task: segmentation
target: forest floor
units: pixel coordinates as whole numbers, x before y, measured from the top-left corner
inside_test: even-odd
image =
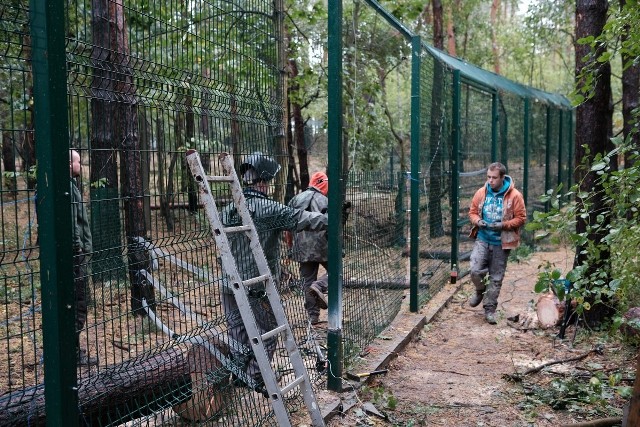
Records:
[[[533,290],[540,267],[548,263],[566,272],[569,268],[574,255],[565,250],[549,250],[534,253],[522,261],[509,263],[499,301],[497,326],[485,322],[482,306],[472,308],[466,303],[473,289],[468,276],[452,286],[445,300],[428,304],[419,315],[408,313],[400,316],[372,347],[374,354],[387,352],[386,374],[371,376],[365,386],[345,381],[345,388],[355,384],[358,393],[343,392],[341,414],[330,419],[328,426],[419,426],[486,427],[557,426],[605,418],[621,418],[635,375],[635,349],[580,326],[570,325],[563,340],[558,338],[559,327],[543,329],[536,325],[535,304],[539,296]],[[412,337],[401,349],[390,348],[392,337],[402,335]],[[426,324],[418,323],[418,333],[413,335],[407,332],[421,315],[426,319]],[[526,370],[556,361],[538,372],[525,374]],[[369,360],[362,364],[373,370],[379,368]]]

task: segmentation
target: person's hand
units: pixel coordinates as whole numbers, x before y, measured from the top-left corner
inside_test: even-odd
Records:
[[[500,222],[492,222],[494,223],[489,223],[487,226],[490,230],[495,231],[501,231],[503,227],[502,223]]]
[[[477,222],[477,226],[481,228],[486,228],[487,226],[487,222],[481,219]]]

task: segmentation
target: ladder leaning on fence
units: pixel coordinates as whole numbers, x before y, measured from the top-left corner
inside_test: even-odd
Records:
[[[226,153],[220,154],[219,160],[224,176],[211,176],[206,174],[201,162],[199,154],[193,149],[186,152],[187,162],[197,184],[209,223],[219,251],[224,270],[230,280],[243,323],[246,329],[268,393],[271,404],[279,424],[284,427],[291,425],[284,401],[284,395],[297,388],[301,389],[313,426],[324,426],[324,421],[315,396],[308,373],[296,343],[277,290],[262,247],[259,243],[259,238],[234,167],[232,156]],[[259,272],[257,277],[243,280],[232,252],[227,235],[231,233],[245,233],[251,242],[250,248]],[[260,331],[253,314],[246,291],[253,286],[265,284],[265,291],[278,326],[272,330],[264,332]],[[287,356],[295,374],[294,380],[281,388],[272,367],[264,341],[277,336],[281,337],[285,345]],[[210,182],[229,184],[237,210],[242,220],[242,226],[224,227],[221,221],[218,209],[210,187]]]

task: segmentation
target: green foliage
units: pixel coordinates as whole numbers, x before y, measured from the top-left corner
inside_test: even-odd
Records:
[[[591,163],[585,166],[598,178],[596,188],[601,187],[601,191],[579,191],[579,185],[575,185],[565,196],[556,191],[549,191],[541,200],[551,204],[549,212],[535,212],[533,220],[525,228],[535,233],[537,239],[548,238],[557,243],[562,243],[576,248],[587,262],[575,267],[567,276],[572,285],[569,296],[578,303],[577,310],[579,314],[604,300],[617,302],[619,310],[624,310],[628,307],[640,305],[640,293],[637,289],[637,278],[640,273],[640,261],[637,256],[637,249],[640,245],[640,227],[638,223],[640,202],[640,167],[638,163],[619,170],[611,167],[612,157],[627,154],[633,161],[638,158],[637,150],[628,148],[620,140],[616,140],[617,148],[604,155],[596,154]],[[551,265],[545,265],[539,275],[535,291],[540,292],[553,288],[564,296],[557,286],[561,273]],[[610,272],[605,268],[590,268],[602,265],[602,255],[610,253]],[[584,232],[577,232],[575,225],[578,217],[588,220]],[[594,215],[592,209],[596,199],[608,208]],[[604,236],[598,242],[591,239],[593,235]],[[578,202],[572,201],[570,197],[576,197]]]
[[[397,398],[393,395],[392,391],[387,389],[382,386],[372,386],[374,387],[364,386],[361,393],[362,397],[370,400],[377,406],[392,410],[396,409],[398,402]]]
[[[630,387],[620,385],[621,376],[617,373],[607,377],[602,371],[598,371],[587,380],[579,377],[556,378],[543,385],[534,384],[525,386],[526,399],[517,406],[522,410],[532,410],[541,405],[547,405],[556,410],[563,410],[571,412],[583,413],[587,411],[591,416],[619,416],[619,411],[612,408],[610,401],[616,398],[627,399],[630,395]]]

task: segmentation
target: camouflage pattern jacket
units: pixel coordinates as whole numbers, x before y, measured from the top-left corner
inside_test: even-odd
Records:
[[[292,258],[298,262],[327,262],[328,256],[328,246],[326,230],[320,231],[301,231],[295,234]],[[328,199],[319,191],[312,187],[296,195],[289,203],[290,207],[311,212],[327,213]]]

